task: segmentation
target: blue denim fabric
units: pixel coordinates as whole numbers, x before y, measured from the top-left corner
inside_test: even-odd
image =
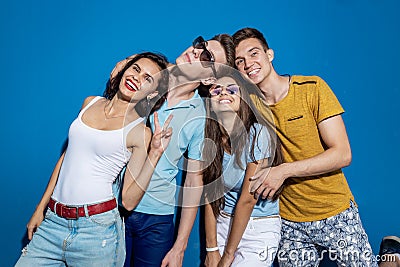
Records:
[[[117,266],[123,266],[125,255],[125,245],[122,224],[117,208],[110,211],[91,216],[78,218],[77,220],[70,220],[60,217],[49,209],[47,211],[44,219],[37,231],[28,245],[23,249],[22,254],[15,266],[21,267],[32,266],[102,266],[106,267]]]
[[[144,267],[160,267],[163,259],[173,245],[174,235],[174,231],[173,214],[169,215],[156,215],[133,212],[129,215],[124,217],[125,221],[126,255],[125,266]]]

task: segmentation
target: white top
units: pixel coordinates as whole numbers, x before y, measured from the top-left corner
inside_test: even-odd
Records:
[[[78,116],[72,123],[69,130],[68,139],[68,145],[65,156],[60,171],[57,183],[53,193],[52,198],[59,202],[69,205],[79,205],[95,203],[107,200],[113,198],[112,184],[131,156],[131,152],[126,148],[126,137],[130,130],[144,120],[139,118],[122,128],[115,130],[101,130],[90,127],[82,121],[82,114],[91,106],[102,97],[96,96],[86,107],[82,109]]]

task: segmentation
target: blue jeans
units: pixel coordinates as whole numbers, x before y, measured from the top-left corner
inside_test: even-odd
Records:
[[[126,254],[125,267],[131,266],[138,267],[160,267],[163,259],[173,245],[174,235],[174,231],[173,214],[169,215],[159,215],[147,214],[133,211],[126,216],[124,216],[125,220],[125,230]]]
[[[15,266],[21,267],[30,266],[102,266],[106,267],[115,266],[123,266],[125,255],[125,245],[123,233],[122,222],[117,207],[113,210],[92,216],[81,217],[76,220],[61,218],[49,209],[46,212],[45,218],[38,228],[29,244],[23,249],[22,254]]]

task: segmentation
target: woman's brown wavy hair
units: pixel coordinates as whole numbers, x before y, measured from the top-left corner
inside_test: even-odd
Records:
[[[137,103],[135,107],[136,110],[141,117],[147,117],[152,113],[160,108],[166,99],[168,90],[169,82],[169,73],[167,69],[168,65],[167,58],[163,55],[158,53],[148,52],[145,52],[138,54],[128,61],[122,70],[114,77],[110,79],[105,90],[103,94],[104,97],[110,100],[113,98],[119,89],[119,85],[122,79],[124,72],[136,62],[140,59],[145,58],[150,60],[157,64],[160,69],[160,77],[158,81],[158,85],[156,89],[158,92],[157,96],[149,100],[146,98]]]
[[[205,144],[203,148],[204,161],[206,165],[203,171],[203,180],[205,187],[204,195],[207,203],[211,204],[215,216],[220,215],[220,210],[224,208],[224,184],[222,171],[222,166],[224,150],[230,151],[231,155],[236,155],[235,160],[236,165],[244,169],[246,168],[245,163],[241,162],[241,156],[248,143],[251,127],[256,130],[255,125],[257,123],[265,126],[271,136],[270,145],[270,155],[274,156],[269,166],[275,166],[283,163],[283,158],[280,141],[275,132],[273,124],[267,120],[258,112],[251,99],[250,94],[261,94],[257,86],[250,82],[238,71],[229,67],[219,67],[217,74],[217,78],[228,77],[234,79],[240,88],[241,98],[240,105],[232,132],[229,136],[222,126],[218,123],[217,118],[211,107],[210,95],[205,99],[207,115],[205,127]],[[254,153],[254,149],[258,133],[255,131],[255,135],[251,144],[251,152],[250,156],[255,162]],[[224,137],[228,142],[223,142]],[[273,198],[277,199],[277,195]]]

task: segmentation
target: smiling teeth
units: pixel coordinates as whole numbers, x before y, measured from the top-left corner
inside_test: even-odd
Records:
[[[227,104],[231,103],[231,101],[229,100],[224,99],[226,100],[220,100],[219,103],[223,104]]]
[[[247,74],[250,76],[255,74],[258,73],[259,69],[254,69],[256,70],[253,70]]]
[[[139,90],[137,88],[131,81],[127,80],[127,83],[132,89],[137,90]]]

